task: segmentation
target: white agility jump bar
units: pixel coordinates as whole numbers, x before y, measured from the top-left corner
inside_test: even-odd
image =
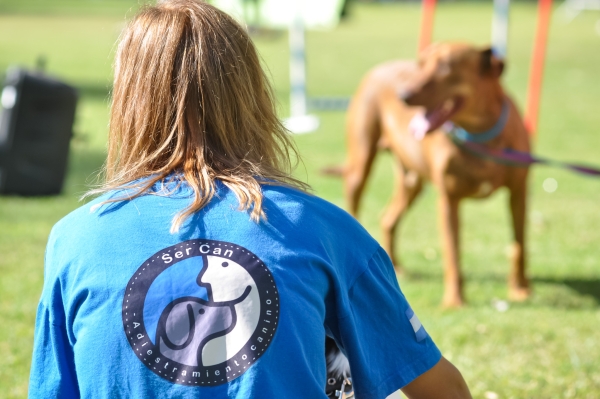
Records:
[[[305,45],[305,28],[303,19],[298,11],[290,26],[289,31],[290,65],[290,117],[284,120],[285,127],[292,132],[298,134],[303,134],[315,131],[319,126],[319,120],[316,116],[307,114],[306,68]]]

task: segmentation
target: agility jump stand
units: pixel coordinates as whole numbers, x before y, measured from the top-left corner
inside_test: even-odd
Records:
[[[305,42],[305,32],[304,21],[298,11],[290,26],[289,33],[290,63],[290,117],[284,120],[285,127],[290,131],[297,134],[303,134],[315,131],[319,126],[319,120],[316,116],[307,114],[306,71]]]
[[[350,98],[340,97],[325,97],[311,98],[307,95],[306,80],[306,60],[305,25],[300,13],[297,13],[289,28],[289,41],[290,57],[289,61],[290,69],[290,117],[284,120],[284,124],[289,131],[298,134],[303,134],[312,132],[318,129],[320,123],[318,118],[314,115],[307,114],[309,109],[332,111],[346,110],[350,101]]]
[[[494,0],[494,6],[492,22],[492,37],[491,41],[494,55],[501,59],[505,59],[507,55],[508,44],[509,16],[510,0]]]
[[[524,123],[530,135],[535,136],[537,131],[539,115],[539,108],[543,78],[543,74],[550,18],[551,16],[552,0],[538,0],[538,14],[537,25],[527,91],[527,99],[524,117]],[[495,55],[502,59],[506,59],[508,43],[508,28],[510,0],[494,0],[494,9],[492,27],[492,44]]]
[[[549,26],[551,16],[552,0],[538,0],[538,16],[536,33],[530,71],[529,82],[527,93],[527,100],[524,118],[525,125],[530,135],[535,136],[537,132],[539,113],[539,108],[543,78],[545,54],[547,45]]]
[[[538,127],[539,111],[544,66],[552,4],[552,0],[538,0],[538,10],[537,25],[530,71],[524,120],[525,125],[530,135],[535,136]],[[492,43],[495,55],[502,59],[506,59],[508,43],[508,29],[510,0],[494,0],[494,8],[492,24]],[[430,44],[433,30],[436,0],[422,0],[422,14],[421,27],[418,48],[419,52]],[[584,1],[595,2],[600,0],[567,0],[571,1]]]
[[[432,35],[433,31],[435,11],[436,5],[436,0],[422,0],[422,11],[421,26],[418,45],[418,54],[431,43]]]
[[[344,98],[308,98],[306,88],[305,29],[303,18],[298,14],[289,29],[290,63],[290,82],[291,86],[290,97],[291,116],[283,122],[290,131],[300,134],[312,132],[318,128],[319,124],[318,117],[307,114],[308,108],[324,110],[343,110],[347,108],[350,99]],[[524,120],[527,129],[531,135],[535,135],[537,130],[545,55],[552,4],[552,0],[538,0],[538,13],[536,33],[530,71]],[[494,0],[494,7],[492,23],[492,45],[495,55],[502,59],[506,59],[508,46],[509,16],[510,0]],[[418,50],[421,51],[431,43],[434,24],[435,11],[437,0],[422,0],[422,14]]]
[[[510,0],[494,0],[494,7],[492,23],[492,45],[496,56],[503,59],[506,58],[508,42],[508,32],[509,12]],[[437,0],[422,0],[422,11],[420,32],[418,46],[419,53],[431,43],[434,26],[435,12],[436,4]]]

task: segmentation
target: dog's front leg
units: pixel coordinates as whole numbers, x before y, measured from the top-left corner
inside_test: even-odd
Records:
[[[510,204],[512,219],[514,239],[511,256],[511,270],[509,276],[509,299],[517,301],[522,301],[529,297],[530,294],[529,283],[525,273],[525,259],[526,255],[525,248],[525,237],[526,205],[527,189],[526,185],[527,169],[514,172],[519,175],[515,182],[510,186]]]
[[[443,254],[444,272],[444,295],[442,305],[445,307],[460,307],[464,304],[462,289],[462,278],[460,270],[459,237],[459,199],[451,196],[441,191],[438,201],[439,222]]]
[[[397,228],[400,220],[422,190],[422,180],[416,171],[405,171],[404,167],[398,162],[396,164],[396,182],[394,195],[390,203],[381,220],[382,236],[382,245],[390,257],[392,261],[397,273],[403,273],[403,268],[397,257],[396,238]]]

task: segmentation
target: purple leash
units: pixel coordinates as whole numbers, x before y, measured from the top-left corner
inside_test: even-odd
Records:
[[[502,108],[501,114],[498,120],[492,128],[484,132],[474,134],[467,131],[461,127],[455,125],[451,122],[447,122],[443,127],[451,139],[457,146],[466,150],[482,158],[491,160],[498,163],[516,167],[527,167],[534,164],[543,164],[562,168],[586,175],[591,176],[600,176],[600,168],[579,165],[557,161],[535,156],[529,153],[508,149],[492,149],[485,146],[485,143],[499,136],[504,129],[509,116],[510,108],[508,100],[505,98]]]
[[[591,167],[579,165],[552,160],[545,158],[538,157],[526,152],[522,152],[510,149],[491,149],[482,144],[460,139],[450,132],[450,136],[453,142],[458,146],[482,158],[489,159],[495,162],[516,167],[527,167],[533,164],[542,164],[559,167],[590,176],[596,176],[600,177],[600,169],[595,167]]]

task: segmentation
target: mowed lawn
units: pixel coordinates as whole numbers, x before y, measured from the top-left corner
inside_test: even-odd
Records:
[[[429,187],[406,217],[401,229],[401,256],[408,272],[398,280],[424,325],[446,355],[460,368],[476,398],[600,398],[600,180],[575,175],[558,169],[537,166],[531,176],[529,210],[529,270],[535,295],[526,303],[510,303],[506,311],[498,311],[506,299],[507,247],[511,238],[506,192],[500,192],[487,201],[466,201],[462,207],[462,256],[469,304],[461,310],[441,310],[442,269],[435,208],[435,191]],[[62,196],[43,198],[0,197],[0,398],[26,398],[36,308],[43,280],[44,247],[51,226],[80,203],[78,197],[95,181],[94,172],[101,166],[105,152],[112,59],[116,40],[125,20],[137,7],[137,1],[0,1],[0,71],[13,64],[32,67],[39,55],[45,56],[49,72],[79,87],[81,94],[65,191]],[[586,12],[568,24],[555,12],[552,23],[536,152],[557,159],[600,164],[600,34],[596,28],[600,13]],[[317,96],[350,96],[367,70],[379,62],[395,58],[409,58],[415,55],[420,10],[417,4],[356,4],[349,19],[333,31],[308,33],[309,94]],[[316,133],[295,138],[303,159],[296,174],[312,185],[316,193],[343,207],[342,181],[318,173],[324,167],[344,162],[344,112],[317,112],[322,124]],[[535,23],[535,4],[519,3],[512,5],[510,47],[504,83],[520,104],[524,104]],[[484,45],[490,36],[491,3],[444,3],[438,7],[435,40],[462,40]],[[379,237],[378,221],[394,188],[390,156],[383,153],[378,159],[364,199],[360,220],[375,237]],[[277,91],[282,116],[286,116],[289,90],[287,35],[280,33],[255,38]],[[545,192],[541,183],[550,177],[558,181],[558,189],[552,193]]]

